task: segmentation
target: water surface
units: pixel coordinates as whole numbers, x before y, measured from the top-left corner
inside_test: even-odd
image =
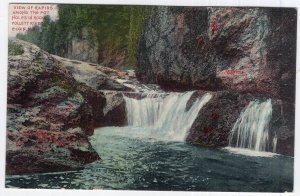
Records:
[[[151,137],[151,131],[141,130],[141,128],[127,127],[105,127],[107,128],[96,129],[94,134],[90,139],[93,146],[101,156],[102,160],[89,164],[82,170],[67,172],[41,174],[12,176],[6,176],[6,187],[33,188],[57,188],[80,189],[110,189],[133,190],[151,190],[216,191],[277,192],[292,191],[293,187],[293,158],[285,156],[273,154],[266,156],[249,156],[232,152],[227,149],[218,149],[206,148],[195,146],[182,142],[170,142],[153,137]]]

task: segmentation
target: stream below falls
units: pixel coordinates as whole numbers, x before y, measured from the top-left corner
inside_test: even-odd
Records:
[[[209,191],[276,192],[293,191],[293,158],[272,153],[254,152],[251,156],[237,153],[227,148],[221,149],[206,148],[192,145],[183,142],[169,141],[171,142],[162,141],[156,138],[150,138],[146,131],[138,127],[108,127],[96,129],[94,135],[89,139],[96,151],[101,155],[102,160],[87,165],[84,169],[75,171],[41,174],[10,176],[6,177],[6,187],[33,188],[55,188],[78,189],[109,189],[132,190],[156,190]]]
[[[131,98],[124,95],[128,120],[128,126],[122,127],[105,127],[96,129],[93,135],[89,138],[90,142],[102,159],[93,163],[86,165],[85,168],[74,171],[26,175],[6,176],[6,187],[33,188],[96,189],[137,190],[169,190],[192,191],[227,191],[250,192],[291,192],[293,188],[293,158],[274,153],[276,148],[276,135],[272,134],[275,139],[270,139],[268,124],[272,111],[271,99],[264,102],[252,101],[242,113],[231,132],[229,146],[225,148],[209,148],[191,145],[185,142],[186,136],[199,112],[211,99],[212,95],[208,93],[194,100],[193,104],[187,104],[194,92],[190,91],[183,93],[146,93],[142,99]]]

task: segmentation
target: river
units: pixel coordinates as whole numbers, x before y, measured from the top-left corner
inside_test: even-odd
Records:
[[[212,95],[207,93],[197,99],[187,108],[188,102],[194,92],[186,92],[184,93],[147,93],[145,97],[140,99],[131,98],[125,96],[128,125],[123,127],[104,127],[95,129],[94,134],[88,139],[102,159],[87,165],[82,169],[65,172],[10,176],[6,176],[6,186],[22,188],[55,188],[78,189],[105,189],[128,190],[169,190],[192,191],[227,191],[250,192],[289,192],[293,190],[293,166],[294,158],[276,154],[274,140],[270,140],[268,125],[272,110],[271,99],[264,102],[252,101],[241,114],[234,127],[229,138],[229,146],[224,148],[209,148],[192,145],[185,142],[186,136],[199,112],[204,105],[210,101]]]
[[[250,156],[229,151],[226,149],[205,148],[191,145],[184,142],[168,142],[153,138],[149,138],[146,131],[136,127],[108,127],[95,130],[95,134],[90,139],[93,146],[103,159],[88,165],[83,169],[75,171],[41,174],[10,176],[6,176],[6,186],[24,188],[55,188],[78,189],[107,189],[130,190],[172,190],[195,191],[217,191],[276,192],[293,191],[293,158],[272,153],[264,153],[256,152]]]

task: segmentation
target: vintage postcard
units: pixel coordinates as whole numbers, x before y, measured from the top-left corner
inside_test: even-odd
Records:
[[[5,188],[48,189],[83,189],[169,191],[257,192],[294,192],[294,153],[297,14],[297,8],[243,7],[153,6],[70,4],[23,4],[11,3],[9,7],[9,18],[6,149],[6,167]]]

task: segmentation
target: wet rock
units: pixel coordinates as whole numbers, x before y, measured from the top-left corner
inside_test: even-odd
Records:
[[[211,100],[200,110],[198,116],[193,124],[189,133],[186,139],[190,143],[204,146],[215,147],[224,147],[228,145],[228,138],[230,131],[233,127],[241,112],[249,103],[254,97],[248,94],[240,94],[230,91],[221,91],[219,92],[212,92],[213,96]],[[196,92],[201,96],[205,93],[201,92]]]
[[[127,122],[126,105],[125,101],[123,97],[123,94],[118,92],[112,91],[107,91],[109,92],[104,92],[104,95],[106,99],[106,103],[104,108],[103,109],[103,113],[105,118],[105,122],[106,122],[105,126],[121,126],[126,125]]]
[[[272,116],[270,124],[270,129],[272,134],[276,134],[277,138],[277,143],[276,152],[280,154],[286,154],[284,155],[294,156],[294,145],[295,137],[294,139],[295,121],[295,116],[294,118],[295,110],[295,105],[285,101],[279,100],[274,100],[272,104],[273,105],[273,109]]]
[[[264,101],[270,98],[262,94],[243,93],[239,93],[231,91],[220,91],[216,92],[208,92],[213,94],[212,98],[200,111],[187,136],[186,141],[193,144],[210,147],[224,147],[228,146],[229,141],[228,137],[233,127],[240,115],[245,109],[251,101],[257,100]],[[279,99],[272,99],[272,115],[269,128],[269,147],[272,143],[271,139],[276,135],[277,139],[277,147],[275,152],[281,154],[292,156],[294,156],[294,119],[295,105]],[[204,96],[205,91],[196,91],[191,98],[187,105],[188,108],[198,96]]]
[[[79,135],[75,133],[69,133],[58,131],[46,130],[36,129],[38,130],[30,129],[32,130],[27,129],[16,133],[16,137],[8,137],[7,146],[7,158],[6,162],[7,174],[18,174],[42,172],[48,172],[75,169],[79,167],[83,167],[83,164],[89,163],[99,159],[99,155],[93,150],[87,139],[84,135]],[[80,160],[74,159],[74,155],[73,151],[80,152],[82,156]],[[7,134],[11,136],[12,132]]]
[[[281,9],[277,8],[241,8],[225,7],[221,8],[213,7],[171,7],[161,6],[151,8],[146,19],[139,45],[136,75],[141,82],[159,84],[162,88],[172,91],[197,90],[211,91],[214,95],[211,101],[203,107],[194,123],[186,141],[196,144],[207,146],[226,146],[228,142],[228,135],[240,113],[248,105],[250,100],[272,98],[273,110],[271,125],[271,134],[278,133],[278,152],[287,155],[293,155],[294,139],[294,124],[295,112],[294,107],[295,93],[296,57],[296,10],[292,8]],[[204,93],[193,94],[192,100]]]
[[[6,157],[6,174],[9,175],[17,175],[24,174],[39,173],[47,171],[48,172],[66,171],[79,168],[82,167],[82,164],[78,164],[78,162],[74,161],[70,161],[65,159],[62,157],[57,157],[54,159],[44,157],[46,156],[41,156],[37,154],[38,153],[34,154],[31,152],[25,151],[19,150],[21,151],[7,151]]]

